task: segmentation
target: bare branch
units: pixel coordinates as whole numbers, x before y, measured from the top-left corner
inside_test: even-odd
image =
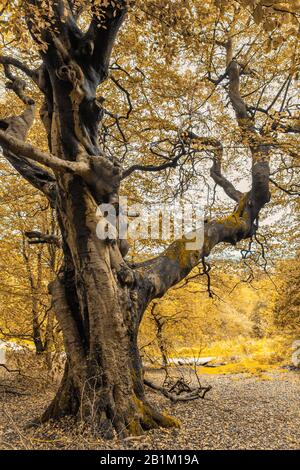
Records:
[[[152,172],[161,171],[168,168],[175,168],[177,165],[179,160],[183,154],[179,154],[171,160],[164,163],[160,165],[142,165],[136,164],[124,170],[122,175],[122,179],[123,179],[131,175],[133,172],[137,171]]]
[[[160,165],[142,165],[136,164],[130,167],[123,172],[123,178],[125,178],[135,171],[153,172],[160,171],[170,168],[176,168],[179,162],[180,158],[188,153],[183,144],[187,144],[190,146],[191,142],[197,142],[205,151],[212,151],[213,155],[213,164],[211,170],[211,176],[216,183],[223,188],[225,192],[229,197],[237,202],[239,201],[242,195],[241,191],[236,190],[232,183],[223,176],[221,172],[221,166],[223,151],[222,143],[213,137],[200,137],[190,131],[188,131],[183,133],[181,137],[183,145],[180,152],[177,153],[175,157]],[[197,151],[201,150],[199,147]]]
[[[132,102],[131,104],[131,99],[129,91],[122,85],[121,84],[114,76],[110,75],[110,78],[117,87],[125,94],[127,101],[128,105],[128,109],[126,115],[124,116],[119,116],[118,119],[129,119],[129,117],[133,109]]]
[[[183,279],[200,261],[207,257],[216,245],[223,242],[235,245],[238,241],[251,237],[257,229],[257,221],[260,211],[270,198],[269,187],[269,159],[270,147],[256,132],[253,120],[248,114],[246,105],[240,94],[239,67],[237,63],[233,58],[232,43],[231,40],[223,44],[226,49],[227,71],[229,79],[229,96],[236,115],[243,139],[247,140],[252,156],[252,188],[250,192],[244,194],[238,193],[220,173],[220,155],[222,148],[218,142],[209,138],[205,140],[200,138],[200,142],[207,145],[212,145],[219,153],[219,162],[215,157],[212,174],[228,194],[239,203],[229,216],[214,220],[207,220],[204,225],[204,234],[201,229],[173,243],[159,256],[136,268],[142,272],[152,286],[149,296],[145,302],[161,296],[171,287]],[[190,247],[191,241],[198,241],[202,239],[203,234],[203,243],[198,242],[198,246]]]
[[[150,388],[157,391],[163,395],[167,398],[171,400],[172,403],[192,401],[198,399],[204,399],[207,392],[211,390],[212,386],[204,387],[200,386],[190,390],[190,391],[183,394],[179,395],[169,392],[166,388],[159,386],[148,380],[144,378],[144,384]]]
[[[34,100],[33,100],[25,94],[26,82],[14,76],[11,71],[9,65],[4,65],[4,69],[5,75],[10,81],[6,83],[6,88],[9,89],[13,90],[19,98],[26,105],[34,105]]]
[[[42,243],[53,244],[57,246],[57,247],[61,247],[61,243],[59,239],[56,235],[51,234],[47,234],[37,231],[28,231],[24,232],[25,236],[29,239],[28,243],[31,244],[37,244]]]
[[[300,195],[300,190],[296,191],[296,190],[290,188],[290,189],[284,187],[275,181],[274,179],[270,178],[270,182],[276,187],[282,191],[290,196],[295,196],[299,197]]]
[[[20,175],[25,179],[33,186],[45,194],[49,200],[52,206],[54,206],[56,197],[56,181],[54,176],[43,168],[24,158],[20,158],[11,152],[4,150],[4,156]]]
[[[14,76],[11,72],[7,61],[4,65],[5,74],[10,81],[6,86],[7,88],[11,88],[26,105],[26,108],[22,114],[18,116],[12,116],[2,120],[0,120],[0,130],[3,134],[11,136],[25,141],[28,132],[34,120],[35,107],[34,102],[32,99],[25,95],[25,82]],[[53,207],[56,196],[55,177],[44,169],[25,158],[17,156],[15,152],[4,146],[3,149],[3,153],[5,157],[18,172],[22,176],[31,184],[45,194]]]
[[[239,201],[242,195],[241,191],[236,190],[232,183],[222,175],[221,171],[221,167],[223,154],[223,147],[222,143],[218,140],[212,137],[200,137],[195,134],[191,132],[187,132],[187,137],[193,141],[196,141],[202,145],[206,148],[211,147],[214,155],[213,160],[213,164],[210,171],[210,174],[216,184],[223,188],[224,191],[229,197],[237,202]]]

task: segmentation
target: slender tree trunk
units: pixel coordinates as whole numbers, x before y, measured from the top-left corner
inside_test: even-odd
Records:
[[[26,248],[25,236],[23,235],[22,251],[23,257],[26,267],[28,279],[30,287],[31,295],[31,304],[32,326],[32,338],[35,346],[36,354],[40,354],[44,352],[44,348],[39,318],[39,297],[41,294],[42,270],[42,253],[41,249],[37,252],[36,275],[36,280],[34,277],[33,269],[31,265],[29,254]]]
[[[161,354],[163,367],[166,369],[168,365],[168,355],[166,342],[164,338],[163,331],[165,320],[156,312],[157,306],[156,302],[155,304],[154,302],[151,312],[152,317],[155,324],[156,330],[156,336],[159,349]]]
[[[46,362],[48,370],[51,370],[52,366],[52,361],[54,345],[54,325],[55,315],[53,309],[51,308],[48,312],[47,317],[47,321],[45,334],[44,349],[46,356]]]
[[[37,255],[37,276],[36,283],[34,283],[34,279],[32,279],[32,319],[33,335],[33,339],[35,346],[37,354],[42,354],[45,350],[42,338],[41,329],[39,318],[39,296],[41,295],[42,275],[42,248],[40,248]]]
[[[41,335],[41,331],[39,322],[38,311],[38,303],[34,299],[32,307],[32,329],[33,341],[35,346],[36,354],[42,354],[44,351],[44,347]]]

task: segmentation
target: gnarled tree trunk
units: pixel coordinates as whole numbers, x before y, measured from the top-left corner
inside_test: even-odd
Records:
[[[89,28],[84,34],[77,25],[76,7],[72,8],[73,2],[60,0],[49,2],[52,11],[44,12],[41,2],[30,0],[28,4],[27,20],[32,36],[41,47],[42,66],[36,71],[30,70],[11,58],[0,58],[16,92],[26,105],[26,110],[21,116],[0,121],[0,139],[6,157],[22,176],[46,195],[56,211],[61,231],[64,261],[58,276],[49,289],[53,299],[53,306],[63,333],[67,360],[63,378],[56,396],[44,414],[42,421],[71,414],[92,425],[106,436],[111,436],[114,430],[123,435],[134,434],[159,425],[166,426],[178,425],[177,421],[154,410],[147,402],[144,390],[142,368],[137,345],[138,330],[144,311],[153,298],[160,297],[172,286],[184,278],[220,242],[234,243],[255,233],[257,216],[269,197],[269,149],[255,130],[239,91],[239,73],[237,65],[232,58],[232,43],[225,44],[228,54],[229,96],[242,132],[248,134],[253,163],[251,191],[242,195],[221,173],[222,144],[212,138],[202,138],[189,133],[185,137],[189,146],[195,139],[208,146],[215,155],[211,176],[236,203],[232,216],[206,221],[204,229],[204,245],[190,252],[182,240],[175,242],[161,255],[141,265],[130,266],[126,261],[124,248],[118,239],[111,240],[99,239],[96,232],[97,225],[106,223],[103,215],[97,216],[97,205],[110,202],[119,211],[119,189],[122,179],[143,168],[138,165],[123,171],[119,162],[104,155],[98,147],[98,127],[103,114],[102,101],[96,97],[97,86],[107,77],[109,60],[115,37],[126,13],[125,1],[120,0],[101,8],[101,21],[96,9]],[[24,142],[33,119],[34,103],[24,95],[24,90],[8,70],[9,64],[19,68],[33,80],[44,95],[44,104],[40,112],[47,133],[50,153],[45,153]],[[54,175],[33,162],[39,163],[53,170]],[[52,16],[52,30],[48,29],[50,12]],[[144,168],[157,171],[161,167]]]
[[[57,418],[71,413],[88,422],[105,435],[111,436],[113,428],[123,435],[130,433],[139,433],[143,430],[159,425],[174,425],[176,421],[158,413],[147,403],[144,392],[142,371],[137,344],[137,337],[141,308],[134,295],[137,286],[132,289],[118,278],[118,268],[114,260],[120,253],[117,244],[98,239],[96,232],[96,206],[88,190],[81,187],[79,198],[76,191],[63,191],[62,203],[59,208],[62,231],[65,238],[65,261],[58,278],[49,287],[53,298],[53,306],[62,329],[68,359],[63,380],[56,396],[42,419]],[[80,181],[72,176],[66,183],[77,188]]]

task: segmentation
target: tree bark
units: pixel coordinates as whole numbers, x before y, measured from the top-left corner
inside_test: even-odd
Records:
[[[97,220],[95,202],[87,189],[82,190],[82,182],[75,177],[62,178],[61,186],[67,185],[68,191],[62,186],[59,201],[59,217],[65,243],[65,260],[64,265],[58,277],[50,286],[55,311],[63,332],[67,361],[64,377],[56,396],[42,419],[57,418],[70,413],[74,414],[81,420],[89,423],[98,431],[107,437],[112,437],[114,428],[120,435],[139,434],[142,430],[161,425],[169,426],[176,424],[174,420],[155,411],[147,402],[144,392],[142,370],[137,344],[138,322],[138,307],[131,297],[131,292],[127,285],[121,285],[117,271],[113,267],[112,252],[117,251],[118,247],[97,238],[96,231]],[[81,193],[77,192],[80,184]]]

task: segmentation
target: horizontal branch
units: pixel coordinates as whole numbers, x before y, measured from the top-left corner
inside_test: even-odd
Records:
[[[59,239],[56,235],[51,234],[47,234],[37,231],[27,231],[23,233],[26,235],[25,236],[29,239],[29,244],[33,244],[44,243],[56,245],[57,247],[61,247],[61,243]]]
[[[160,165],[142,165],[136,164],[124,170],[122,174],[122,179],[123,179],[129,176],[134,172],[136,171],[151,172],[162,171],[169,168],[175,168],[177,165],[179,160],[182,155],[182,153],[174,158],[170,161],[168,161]]]
[[[31,69],[21,61],[13,57],[0,55],[0,64],[5,65],[10,65],[20,70],[30,78],[36,81],[38,77],[38,72],[35,70]]]
[[[65,170],[74,173],[81,170],[84,165],[80,162],[71,162],[63,160],[51,154],[46,153],[42,151],[30,144],[26,143],[4,131],[0,130],[0,143],[5,149],[17,154],[21,157],[25,157],[29,159],[44,165],[52,170],[61,171]]]
[[[192,401],[198,399],[204,399],[207,392],[211,390],[212,386],[204,387],[200,386],[193,389],[180,395],[173,393],[167,390],[163,387],[157,385],[147,379],[144,379],[144,384],[150,388],[160,393],[170,400],[172,403]]]
[[[175,241],[160,255],[136,266],[135,270],[145,278],[147,284],[151,286],[145,299],[146,304],[155,298],[161,297],[168,289],[184,279],[203,259],[209,255],[215,246],[221,243],[228,243],[234,245],[239,241],[251,237],[257,228],[255,222],[257,218],[260,208],[254,207],[251,202],[251,192],[242,195],[237,206],[230,215],[216,219],[205,221],[203,228],[189,234],[180,239]]]

